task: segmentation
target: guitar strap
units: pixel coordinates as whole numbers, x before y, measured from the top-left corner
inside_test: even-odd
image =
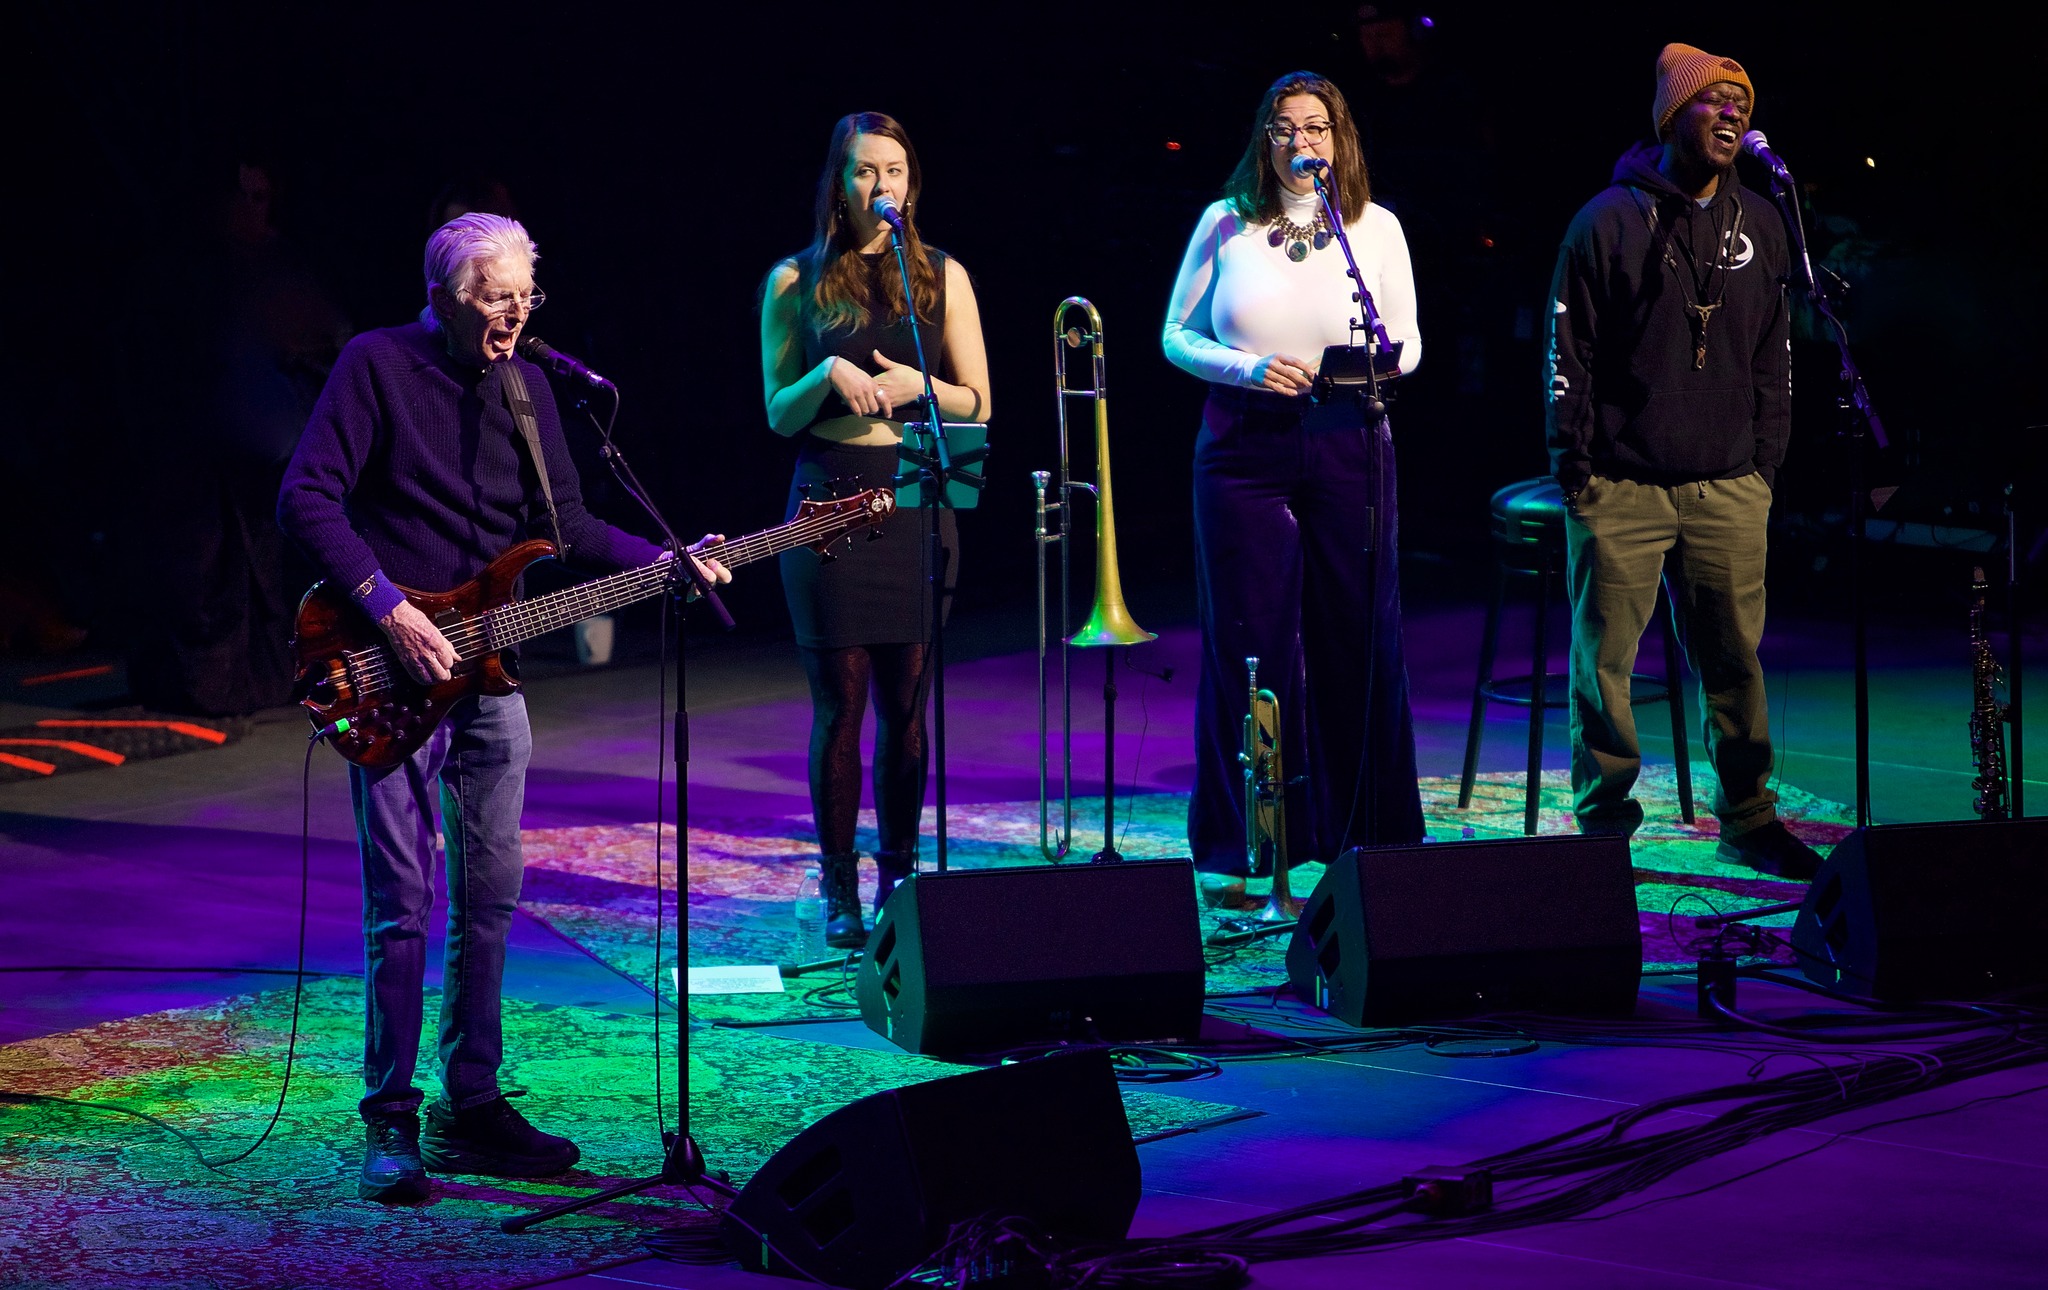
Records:
[[[530,394],[516,362],[509,358],[501,365],[501,391],[518,428],[538,477],[559,558],[566,559],[570,551],[563,538]]]

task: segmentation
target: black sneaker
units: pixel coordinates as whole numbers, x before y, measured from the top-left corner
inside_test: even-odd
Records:
[[[421,1128],[418,1113],[406,1111],[380,1114],[365,1118],[365,1154],[358,1187],[359,1196],[365,1200],[396,1204],[417,1203],[427,1198],[429,1187],[421,1156]]]
[[[568,1139],[537,1130],[503,1096],[459,1113],[439,1098],[429,1108],[419,1153],[427,1168],[438,1173],[476,1174],[521,1178],[550,1176],[568,1169],[580,1159],[579,1149]]]
[[[1717,850],[1717,858],[1723,861],[1748,865],[1762,874],[1809,882],[1815,877],[1822,863],[1822,857],[1792,834],[1781,821],[1774,819],[1768,823],[1732,836],[1724,836]]]

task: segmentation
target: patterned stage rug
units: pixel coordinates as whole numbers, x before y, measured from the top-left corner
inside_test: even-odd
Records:
[[[397,1290],[430,1285],[442,1290],[524,1285],[640,1254],[640,1233],[674,1224],[693,1208],[680,1190],[662,1188],[508,1237],[496,1229],[499,1219],[659,1168],[659,1128],[673,1118],[673,1017],[662,1029],[664,1114],[654,1105],[654,1019],[506,1001],[507,1087],[529,1090],[520,1105],[543,1127],[572,1135],[584,1152],[577,1171],[548,1182],[436,1177],[428,1204],[393,1208],[358,1200],[361,982],[344,977],[308,983],[290,1092],[277,1133],[246,1161],[210,1172],[168,1131],[129,1116],[47,1103],[0,1103],[0,1286],[159,1290]],[[0,1089],[116,1104],[159,1117],[195,1136],[214,1160],[237,1154],[254,1140],[274,1104],[293,1003],[289,989],[137,1017],[0,1048]],[[877,1052],[699,1025],[691,1038],[692,1129],[711,1163],[742,1181],[802,1127],[866,1094],[959,1072],[959,1068],[895,1051]],[[1134,1135],[1186,1125],[1234,1108],[1130,1088],[1124,1095]]]
[[[614,969],[644,984],[654,981],[655,897],[652,825],[528,830],[523,908]],[[697,819],[690,830],[691,962],[698,965],[787,962],[794,957],[792,901],[803,865],[816,856],[808,815],[773,818]],[[1697,960],[1689,917],[1797,899],[1804,887],[1717,860],[1718,823],[1702,803],[1693,826],[1680,821],[1672,768],[1649,765],[1637,787],[1647,817],[1632,846],[1646,968],[1684,967]],[[949,864],[962,867],[1041,864],[1039,805],[1035,801],[954,806],[948,816]],[[1433,777],[1422,782],[1426,826],[1434,839],[1521,837],[1524,781],[1518,773],[1480,776],[1471,808],[1457,808],[1458,781]],[[830,973],[793,980],[784,994],[701,995],[691,999],[691,1014],[705,1021],[762,1021],[852,1008],[848,984]],[[1185,854],[1186,795],[1155,794],[1118,799],[1119,850],[1131,859]],[[1212,951],[1208,987],[1212,994],[1268,989],[1285,983],[1283,934],[1235,950]],[[1851,809],[1780,784],[1780,814],[1794,833],[1824,853],[1854,827]],[[674,998],[674,830],[664,828],[661,981],[664,997]],[[1573,832],[1566,771],[1545,772],[1539,801],[1539,833]],[[1100,798],[1076,800],[1075,855],[1085,857],[1101,847]],[[1291,888],[1298,897],[1312,892],[1323,866],[1305,863],[1292,870]],[[863,813],[859,847],[874,846],[872,813]],[[871,905],[875,873],[864,858],[861,890]],[[1789,927],[1790,914],[1758,920],[1767,927]],[[1220,924],[1229,915],[1205,910],[1206,926]],[[1695,778],[1702,799],[1711,793],[1711,779]],[[1249,891],[1263,897],[1270,884],[1254,880]]]

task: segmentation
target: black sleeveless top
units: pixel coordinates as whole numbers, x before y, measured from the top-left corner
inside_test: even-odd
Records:
[[[927,580],[928,514],[918,509],[900,509],[881,525],[882,541],[855,538],[836,547],[837,558],[823,563],[809,548],[786,552],[779,558],[784,591],[797,642],[812,649],[926,642],[932,638],[931,597]],[[902,465],[894,444],[844,445],[802,432],[785,515],[792,518],[806,494],[829,481],[846,488],[889,488]],[[876,349],[895,362],[918,365],[908,319],[871,317],[864,327],[843,326],[820,334],[811,326],[814,274],[799,256],[799,283],[805,364],[812,369],[829,355],[841,356],[872,376],[878,369],[873,356]],[[943,341],[945,256],[930,251],[942,289],[932,317],[919,322],[934,377],[951,381],[953,374]],[[938,535],[945,562],[946,605],[958,576],[957,524],[953,510],[937,512]],[[862,256],[874,284],[896,278],[899,271],[892,251]],[[822,403],[812,425],[851,413],[834,391]],[[886,293],[873,289],[868,299],[887,300]]]
[[[816,284],[816,269],[808,254],[797,258],[801,326],[806,371],[815,367],[831,354],[841,357],[871,375],[880,373],[872,354],[878,350],[892,361],[917,369],[920,365],[908,318],[882,318],[887,306],[870,310],[867,323],[857,328],[849,324],[821,332],[813,326],[813,294]],[[920,328],[934,379],[952,382],[953,374],[944,342],[947,256],[934,248],[926,248],[938,278],[939,294],[929,319],[920,318]],[[870,281],[869,301],[886,302],[889,297],[881,284],[900,280],[895,254],[891,251],[860,253]],[[836,391],[829,391],[811,424],[849,415],[851,411]]]

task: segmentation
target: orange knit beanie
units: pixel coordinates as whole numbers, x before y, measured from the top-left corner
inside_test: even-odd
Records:
[[[1713,55],[1685,44],[1671,42],[1661,51],[1656,64],[1657,85],[1653,108],[1654,137],[1661,138],[1672,117],[1699,92],[1715,82],[1726,82],[1739,85],[1749,92],[1753,110],[1756,91],[1743,67],[1734,60]]]

